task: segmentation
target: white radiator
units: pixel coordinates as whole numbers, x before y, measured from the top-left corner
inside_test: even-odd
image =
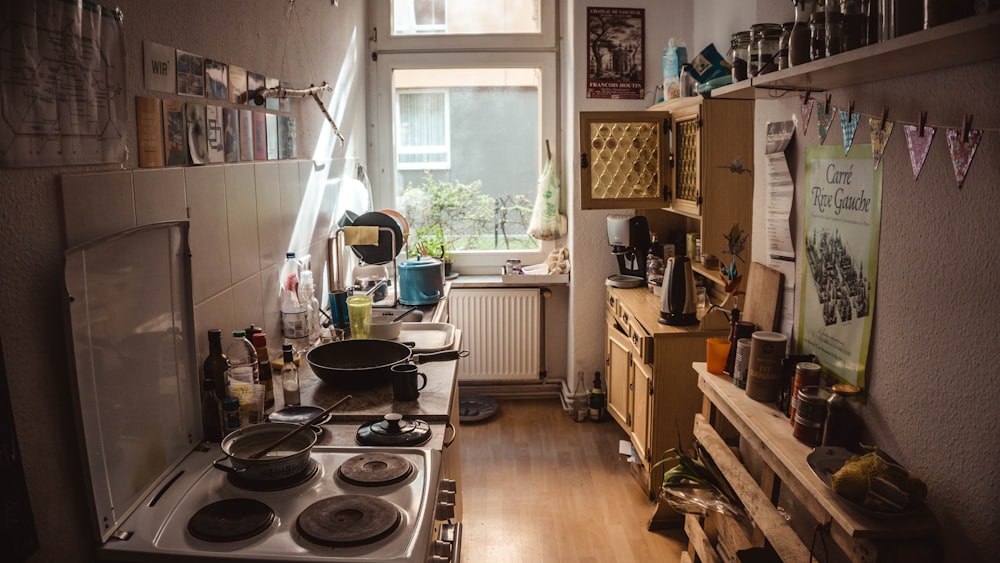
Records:
[[[489,382],[538,381],[541,369],[542,337],[542,306],[540,292],[537,288],[510,288],[468,289],[456,288],[451,290],[448,297],[450,322],[462,331],[462,348],[469,350],[469,355],[458,362],[457,373],[460,381]]]

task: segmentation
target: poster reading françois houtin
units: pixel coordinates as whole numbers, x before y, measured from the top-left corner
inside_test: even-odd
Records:
[[[819,364],[843,381],[863,388],[871,331],[878,259],[881,206],[881,169],[873,171],[871,145],[854,145],[849,156],[843,156],[842,147],[807,147],[806,152],[806,184],[803,191],[806,264],[802,268],[800,314],[797,339],[800,352],[816,354]]]
[[[628,8],[609,8],[587,7],[588,33],[588,79],[587,98],[642,99],[644,95],[644,9]]]

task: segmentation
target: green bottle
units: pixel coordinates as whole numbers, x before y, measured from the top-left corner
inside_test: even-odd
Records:
[[[604,420],[604,414],[606,410],[606,396],[601,386],[601,381],[600,372],[595,372],[595,377],[593,387],[589,399],[589,419],[593,422],[600,422]]]

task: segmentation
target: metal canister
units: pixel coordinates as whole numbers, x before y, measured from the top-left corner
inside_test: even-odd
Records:
[[[733,371],[733,384],[742,389],[746,389],[747,369],[751,345],[751,338],[740,338],[737,342]]]
[[[797,395],[798,405],[794,419],[793,436],[801,442],[811,446],[819,446],[822,442],[824,426],[827,414],[827,402],[831,394],[830,388],[815,386],[809,386],[800,389]]]
[[[521,260],[517,259],[507,259],[505,266],[505,271],[507,275],[522,274],[523,272],[521,265]]]
[[[818,386],[820,382],[821,367],[817,364],[812,362],[800,362],[796,364],[794,377],[792,382],[791,399],[789,409],[789,416],[790,424],[794,426],[798,400],[798,392],[803,388],[811,386]]]

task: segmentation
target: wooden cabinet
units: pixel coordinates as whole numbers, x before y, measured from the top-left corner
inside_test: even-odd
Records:
[[[679,446],[688,450],[691,446],[693,416],[700,409],[701,397],[691,362],[705,360],[705,337],[724,335],[728,332],[724,325],[707,330],[701,327],[675,327],[658,324],[660,299],[644,288],[624,289],[608,287],[607,292],[607,371],[608,410],[611,416],[627,433],[641,463],[633,467],[643,491],[653,499],[661,486],[664,466],[652,468],[666,450]]]
[[[727,378],[708,373],[704,363],[697,363],[698,385],[704,396],[703,410],[695,419],[694,436],[704,447],[743,503],[751,520],[749,525],[712,513],[707,519],[686,515],[685,530],[691,543],[687,554],[690,561],[726,561],[739,550],[769,544],[783,561],[790,563],[812,561],[809,548],[816,523],[827,526],[824,541],[833,541],[828,551],[836,556],[830,560],[855,562],[900,561],[938,561],[932,542],[937,526],[926,507],[912,514],[890,517],[874,517],[851,508],[825,485],[808,466],[807,457],[813,449],[792,438],[790,420],[771,405],[752,400]],[[741,452],[746,452],[746,464],[735,455],[724,438],[734,429],[739,438]]]

